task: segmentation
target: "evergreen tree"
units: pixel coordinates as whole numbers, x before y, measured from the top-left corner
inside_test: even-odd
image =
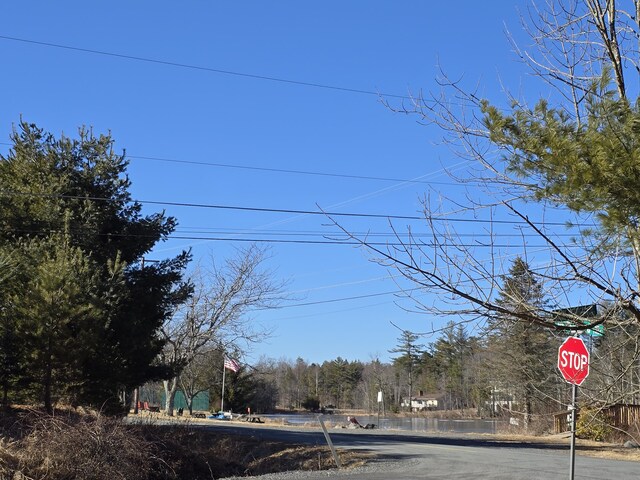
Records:
[[[612,247],[619,248],[620,238],[630,248],[636,258],[640,258],[640,188],[640,104],[631,102],[626,98],[616,98],[615,92],[609,89],[609,77],[605,74],[599,84],[594,85],[587,98],[585,117],[577,119],[567,113],[565,106],[552,107],[543,99],[532,109],[516,106],[507,115],[484,101],[482,108],[491,141],[507,153],[505,158],[508,172],[516,174],[519,179],[524,179],[535,199],[549,200],[577,212],[593,214],[599,223],[598,236],[603,241],[610,239]]]
[[[463,325],[457,325],[453,322],[449,322],[442,335],[435,343],[433,349],[433,357],[440,381],[442,389],[446,394],[446,402],[448,407],[457,409],[470,406],[471,391],[475,386],[472,376],[471,359],[473,355],[475,340],[469,337]]]
[[[361,362],[356,361],[351,362],[338,356],[334,361],[324,361],[321,371],[323,383],[326,393],[337,408],[352,407],[355,403],[353,396],[362,378],[362,374],[364,367]]]
[[[489,352],[487,368],[491,371],[491,377],[495,388],[512,395],[522,411],[525,429],[529,427],[536,401],[540,404],[544,402],[550,392],[555,372],[553,368],[556,351],[556,347],[549,330],[539,324],[523,322],[515,317],[504,314],[489,318],[487,322],[488,346]],[[520,312],[528,310],[538,310],[544,307],[545,301],[542,285],[535,278],[528,265],[522,258],[518,257],[514,261],[508,273],[504,278],[497,302],[511,312]]]
[[[93,320],[100,315],[94,298],[97,293],[97,277],[89,259],[79,248],[70,246],[66,238],[56,235],[45,239],[26,239],[18,250],[22,256],[20,260],[25,280],[20,289],[29,294],[13,297],[16,307],[17,331],[27,355],[22,359],[24,372],[22,384],[31,386],[38,397],[42,398],[46,410],[51,414],[56,399],[64,396],[73,402],[77,389],[85,381],[82,372],[87,352],[86,346],[96,344],[95,334],[99,331],[93,324]]]
[[[155,362],[164,344],[157,333],[164,320],[190,293],[190,286],[182,282],[182,273],[189,258],[186,251],[174,258],[141,268],[141,260],[157,242],[165,239],[175,228],[176,220],[161,213],[142,215],[142,205],[131,199],[126,171],[128,163],[124,156],[114,154],[112,138],[108,135],[95,136],[90,130],[80,129],[77,140],[63,136],[58,139],[32,124],[21,122],[10,138],[13,144],[8,154],[0,157],[0,251],[10,252],[20,259],[20,284],[34,295],[13,296],[21,323],[15,340],[24,351],[24,360],[39,366],[20,380],[33,386],[35,381],[40,383],[39,395],[34,391],[34,400],[44,401],[48,409],[56,397],[67,397],[70,401],[102,407],[119,403],[120,394],[167,372]],[[44,334],[43,340],[36,341],[37,333]],[[37,371],[40,379],[29,377]]]
[[[9,399],[9,392],[16,380],[20,376],[21,366],[20,345],[16,331],[17,326],[12,299],[12,295],[16,290],[17,262],[6,252],[0,250],[0,373],[1,403],[6,409]]]
[[[419,372],[421,356],[425,346],[416,343],[419,338],[418,335],[407,330],[402,330],[397,347],[391,350],[390,353],[399,353],[400,355],[392,360],[395,367],[403,372],[407,375],[408,394],[409,402],[408,410],[411,411],[411,401],[413,393],[413,387],[416,376]]]

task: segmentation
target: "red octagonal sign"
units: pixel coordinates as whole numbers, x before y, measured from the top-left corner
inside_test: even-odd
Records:
[[[558,368],[566,381],[576,385],[581,385],[589,374],[589,353],[582,339],[575,337],[568,337],[559,348],[558,359]]]

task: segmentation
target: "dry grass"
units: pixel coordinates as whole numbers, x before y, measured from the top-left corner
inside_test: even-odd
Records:
[[[168,427],[149,425],[125,425],[120,420],[95,414],[81,415],[68,411],[52,417],[35,411],[22,410],[0,420],[0,479],[31,479],[35,480],[78,479],[106,480],[117,479],[131,479],[168,480],[189,478],[194,480],[270,473],[291,470],[322,470],[336,467],[327,447],[300,447],[278,442],[261,441],[253,437],[220,435],[183,425]],[[339,452],[342,466],[348,468],[363,465],[367,455]]]
[[[9,429],[3,429],[5,436],[0,444],[0,478],[11,478],[51,479],[60,478],[128,479],[136,472],[144,479],[153,468],[149,458],[152,454],[151,445],[144,443],[140,444],[120,422],[104,416],[82,416],[67,414],[60,416],[50,416],[37,412],[20,412]]]

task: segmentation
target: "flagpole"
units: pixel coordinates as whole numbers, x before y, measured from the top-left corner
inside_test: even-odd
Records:
[[[221,404],[220,411],[223,412],[224,412],[224,398],[225,384],[225,380],[226,368],[224,364],[224,358],[223,361],[223,372],[222,387]]]

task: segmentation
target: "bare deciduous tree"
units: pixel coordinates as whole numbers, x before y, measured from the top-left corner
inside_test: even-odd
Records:
[[[262,340],[269,334],[252,321],[250,314],[253,309],[274,307],[282,298],[282,283],[275,282],[272,272],[264,270],[265,251],[255,246],[240,250],[235,257],[227,260],[223,267],[218,267],[213,260],[210,269],[201,268],[192,276],[191,281],[194,285],[194,293],[187,302],[180,307],[162,329],[166,345],[163,355],[163,361],[173,367],[174,377],[164,381],[165,395],[165,410],[172,416],[175,393],[178,387],[180,374],[204,349],[217,348],[227,352],[235,352],[236,356],[249,344]]]

